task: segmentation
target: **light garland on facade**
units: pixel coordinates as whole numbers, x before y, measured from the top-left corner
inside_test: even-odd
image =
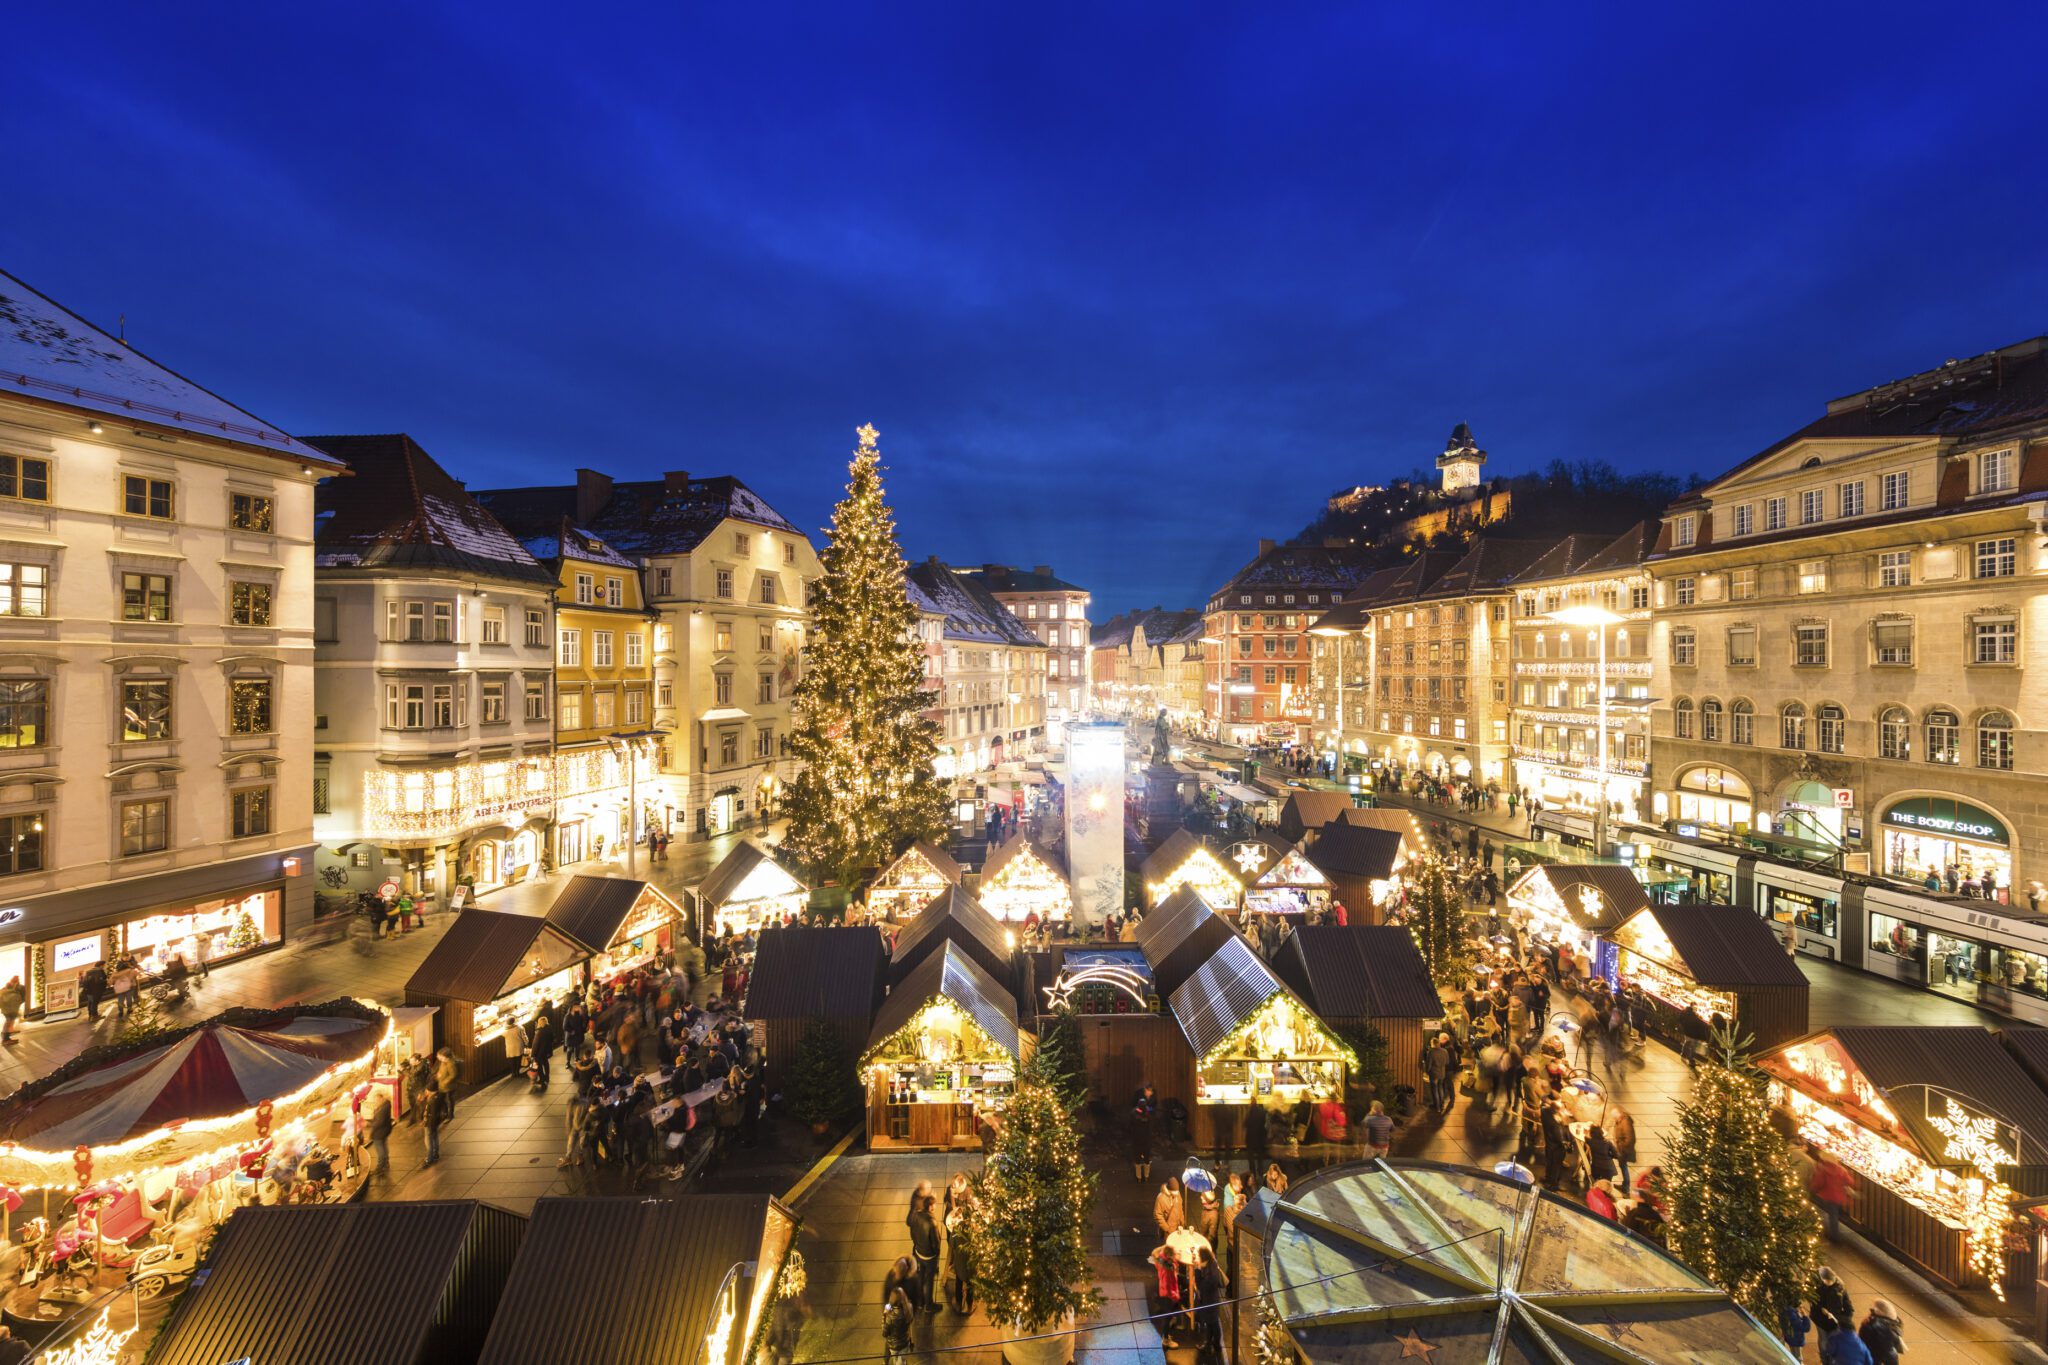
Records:
[[[947,997],[935,996],[918,1009],[908,1022],[861,1057],[860,1067],[880,1071],[899,1063],[918,1063],[959,1060],[970,1063],[1015,1060],[1014,1055],[981,1027],[976,1019]],[[960,1056],[944,1058],[930,1057],[930,1041],[934,1035],[957,1035],[960,1041]]]
[[[1947,1098],[1945,1114],[1928,1116],[1929,1123],[1946,1138],[1943,1158],[1966,1163],[1976,1174],[1963,1182],[1968,1237],[1967,1260],[1972,1268],[1983,1274],[1999,1301],[2006,1299],[2003,1285],[2006,1269],[2004,1246],[2012,1214],[2013,1192],[1999,1179],[1998,1168],[2015,1160],[1996,1139],[1997,1121],[1972,1114],[1951,1098]]]
[[[537,758],[468,764],[455,768],[413,771],[372,770],[363,774],[362,827],[369,837],[437,837],[454,835],[482,820],[509,817],[525,818],[545,812],[555,799],[556,787],[551,759]]]
[[[1001,920],[1021,921],[1036,913],[1041,922],[1069,918],[1072,912],[1072,894],[1066,878],[1042,859],[1035,849],[1027,846],[1009,859],[977,893],[977,899],[990,914]]]

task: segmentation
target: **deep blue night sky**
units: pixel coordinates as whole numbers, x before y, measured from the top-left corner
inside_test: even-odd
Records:
[[[1097,593],[1097,609],[1198,603],[1269,536],[1292,534],[1332,488],[1406,473],[1467,419],[1503,473],[1566,458],[1712,474],[1818,414],[1824,398],[2048,330],[2042,11],[1718,6],[1538,7],[1444,19],[1427,6],[1138,8],[930,6],[32,6],[10,20],[0,265],[108,326],[124,311],[135,344],[294,432],[408,431],[473,485],[564,479],[573,467],[737,473],[803,526],[823,525],[858,422],[880,426],[908,554],[1050,564]]]

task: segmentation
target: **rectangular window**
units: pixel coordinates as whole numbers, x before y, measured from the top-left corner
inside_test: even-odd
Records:
[[[583,729],[582,692],[573,690],[564,690],[558,696],[557,715],[558,729],[566,732]]]
[[[40,871],[43,866],[43,838],[46,825],[46,812],[35,811],[0,817],[0,876]]]
[[[13,681],[0,681],[0,749],[42,747],[47,741],[48,682],[42,678]]]
[[[778,599],[776,584],[777,580],[773,575],[763,574],[759,581],[759,590],[758,601],[763,604],[775,604]]]
[[[761,623],[758,632],[759,648],[762,653],[772,652],[774,645],[774,633],[772,623]]]
[[[656,687],[656,706],[665,709],[673,707],[673,685],[671,680],[664,679],[657,682]]]
[[[1911,621],[1895,620],[1879,620],[1872,625],[1874,662],[1880,665],[1910,665],[1913,661],[1913,625]]]
[[[1978,664],[2010,664],[2016,661],[2017,631],[2017,620],[2007,619],[1973,619],[1971,624],[1973,645],[1972,662]]]
[[[1747,536],[1754,533],[1755,511],[1754,504],[1744,504],[1737,507],[1734,512],[1734,536]]]
[[[423,685],[408,685],[403,688],[403,701],[402,724],[404,728],[413,729],[425,728],[427,721],[427,688]]]
[[[764,759],[772,757],[774,752],[774,733],[772,728],[763,728],[757,730],[754,752],[754,757]]]
[[[403,640],[410,642],[422,642],[427,638],[426,617],[426,604],[419,601],[409,601],[404,604],[404,627]]]
[[[714,624],[714,651],[722,653],[732,652],[733,648],[733,626],[731,622],[719,622]]]
[[[231,798],[232,838],[239,839],[269,834],[271,827],[271,790],[268,786],[235,791]]]
[[[530,647],[543,647],[546,642],[546,625],[544,613],[538,609],[528,609],[525,614],[525,644]]]
[[[1908,471],[1884,474],[1880,480],[1880,511],[1904,510],[1908,505],[1910,492],[1910,481]]]
[[[733,539],[735,553],[742,557],[749,556],[751,547],[751,539],[748,533],[735,532]]]
[[[480,719],[482,724],[499,724],[505,722],[505,683],[501,680],[486,680],[480,682]]]
[[[1906,587],[1911,585],[1911,551],[1882,551],[1878,556],[1878,586],[1888,588]]]
[[[1681,576],[1674,581],[1674,594],[1675,604],[1681,606],[1695,605],[1697,585],[1695,577],[1689,576]]]
[[[1787,522],[1788,499],[1781,497],[1772,497],[1765,501],[1765,528],[1767,532],[1785,529]]]
[[[732,687],[733,675],[727,671],[714,674],[714,701],[717,706],[730,706],[732,701]]]
[[[0,454],[0,498],[47,503],[50,499],[50,462],[45,459]]]
[[[436,642],[450,642],[454,639],[453,624],[453,604],[446,602],[435,602],[432,607],[433,632],[431,638]]]
[[[433,686],[432,725],[436,728],[450,728],[456,724],[454,687],[448,683]]]
[[[1740,703],[1730,712],[1730,732],[1731,742],[1740,745],[1750,745],[1754,743],[1754,713]],[[1640,737],[1631,735],[1630,740],[1632,744]],[[1644,755],[1632,753],[1630,757],[1640,757]]]
[[[1731,570],[1729,574],[1729,593],[1731,600],[1750,600],[1756,596],[1757,572],[1756,567],[1745,567]]]
[[[274,501],[268,496],[239,493],[230,493],[229,525],[232,529],[270,534],[274,528]]]
[[[122,577],[123,605],[123,621],[166,622],[171,620],[171,581],[169,576],[123,572]]]
[[[1649,610],[1651,590],[1648,584],[1634,584],[1629,589],[1629,605],[1631,611]]]
[[[1974,576],[1979,579],[2014,576],[2016,572],[2016,539],[2009,537],[1977,542],[1974,547]]]
[[[1263,681],[1265,685],[1272,686],[1277,684],[1277,667],[1269,666],[1263,669]]]
[[[123,480],[124,510],[127,515],[169,520],[173,514],[172,483],[168,480],[151,478],[138,475],[124,475]]]
[[[613,664],[613,647],[614,633],[609,631],[592,631],[592,663],[595,668],[610,668]]]
[[[586,573],[576,573],[573,580],[575,602],[580,605],[591,605],[594,601],[594,577]]]
[[[715,596],[724,599],[729,599],[733,597],[733,577],[732,570],[728,568],[718,568],[715,572]]]
[[[788,542],[783,545],[784,559],[785,564],[796,564],[796,551],[794,542]]]
[[[672,590],[672,569],[668,566],[657,566],[654,571],[654,591],[659,596],[669,596]]]
[[[757,704],[765,705],[772,704],[775,700],[776,679],[774,673],[765,671],[758,674],[757,685]]]
[[[164,850],[168,845],[168,800],[159,799],[126,803],[121,806],[121,856],[135,856]]]
[[[581,632],[573,629],[561,629],[558,633],[558,667],[580,667],[581,659]]]
[[[1825,593],[1828,588],[1828,577],[1826,561],[1822,560],[1799,561],[1797,568],[1797,591],[1802,594],[1812,594]]]
[[[644,666],[645,658],[645,635],[636,631],[627,633],[624,637],[625,665],[630,668],[639,668]]]
[[[149,742],[170,739],[172,732],[171,683],[167,680],[130,680],[121,684],[122,718],[122,741],[127,742]]]
[[[645,693],[637,689],[626,691],[624,701],[624,721],[629,726],[639,726],[645,723]]]
[[[1986,494],[2010,491],[2015,486],[2014,471],[2014,450],[2008,449],[1981,453],[1977,461],[1977,493]]]
[[[272,589],[269,584],[237,581],[231,583],[231,623],[240,626],[266,627],[272,625]]]
[[[618,577],[606,577],[606,604],[611,607],[618,608],[623,606],[623,580]]]
[[[1843,518],[1858,517],[1865,513],[1865,484],[1859,480],[1850,482],[1844,482],[1838,485],[1838,516]]]
[[[720,734],[720,763],[725,766],[731,766],[739,761],[739,735],[737,731],[727,731]]]
[[[1805,667],[1826,667],[1828,663],[1828,626],[1824,623],[1797,624],[1793,630],[1795,649],[1794,665]]]
[[[615,693],[609,689],[599,689],[592,694],[592,724],[594,728],[610,730],[615,724]]]
[[[1671,664],[1677,667],[1694,667],[1697,662],[1697,640],[1696,633],[1690,629],[1672,630],[1671,639]]]
[[[1757,629],[1753,626],[1730,627],[1727,633],[1727,661],[1730,667],[1754,667],[1757,663]]]
[[[527,681],[524,685],[524,718],[529,721],[541,721],[546,719],[548,714],[546,684],[540,681]]]
[[[1674,545],[1678,547],[1690,547],[1695,543],[1696,533],[1696,519],[1691,513],[1675,519],[1674,528]]]
[[[505,609],[501,607],[485,607],[482,612],[481,623],[481,643],[487,645],[502,645],[506,643],[506,622]]]
[[[1823,520],[1824,512],[1824,499],[1822,489],[1804,490],[1800,495],[1800,521],[1802,525],[1816,524]]]
[[[236,734],[268,734],[273,732],[273,685],[270,679],[234,679],[229,682],[230,732]]]
[[[0,616],[45,617],[48,610],[48,567],[44,565],[0,563]]]

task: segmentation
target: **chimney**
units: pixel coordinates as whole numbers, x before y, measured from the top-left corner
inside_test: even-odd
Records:
[[[667,471],[664,475],[664,482],[665,492],[672,496],[687,493],[690,477],[688,471]]]
[[[1047,577],[1052,577],[1052,571],[1050,565],[1035,565],[1033,571],[1037,575]]]
[[[1264,555],[1271,552],[1275,547],[1275,541],[1268,538],[1262,538],[1259,542],[1259,554]]]
[[[588,526],[611,500],[613,482],[609,476],[586,468],[577,468],[576,473],[575,500],[575,519],[579,525]]]

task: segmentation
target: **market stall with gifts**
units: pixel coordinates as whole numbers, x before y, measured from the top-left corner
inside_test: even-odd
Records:
[[[462,911],[406,983],[406,1004],[437,1006],[437,1046],[446,1047],[462,1063],[466,1080],[475,1085],[508,1073],[518,1065],[518,1049],[508,1047],[507,1026],[515,1021],[525,1030],[544,1009],[561,1009],[568,998],[582,990],[591,950],[544,917],[473,909]]]
[[[1018,923],[1034,920],[1041,925],[1067,922],[1073,914],[1073,900],[1063,858],[1022,837],[1016,837],[990,851],[973,892],[984,910],[1003,922]]]
[[[1269,1122],[1268,1113],[1345,1097],[1346,1067],[1357,1067],[1357,1058],[1239,937],[1232,935],[1169,997],[1169,1009],[1195,1058],[1195,1093],[1191,1129],[1194,1145],[1203,1149],[1243,1147],[1250,1122]]]
[[[1150,911],[1184,886],[1192,889],[1215,909],[1234,913],[1245,888],[1242,880],[1230,867],[1222,853],[1184,828],[1174,830],[1141,864],[1140,872],[1145,908]]]
[[[1399,903],[1402,870],[1406,865],[1403,836],[1393,831],[1339,821],[1326,825],[1307,851],[1306,860],[1328,885],[1328,896],[1345,904],[1349,923],[1383,922]]]
[[[681,906],[649,882],[625,878],[582,875],[571,878],[545,914],[548,921],[591,952],[587,971],[589,980],[608,983],[653,964],[657,958],[670,952],[684,919]]]
[[[1045,1011],[1068,1009],[1079,1015],[1092,1017],[1158,1013],[1161,1001],[1149,962],[1140,947],[1133,945],[1063,944],[1057,949],[1057,966],[1050,985],[1040,988]]]
[[[981,1146],[980,1127],[985,1117],[999,1116],[1025,1057],[1026,1034],[1020,1031],[1014,996],[954,943],[947,940],[892,989],[878,1012],[860,1061],[867,1090],[867,1145],[875,1150],[976,1149]]]
[[[1587,974],[1616,984],[1616,950],[1602,937],[1651,904],[1648,893],[1629,867],[1620,865],[1558,861],[1528,867],[1512,878],[1505,891],[1509,918],[1526,941],[1524,947],[1531,952],[1542,945],[1568,949],[1587,966]]]
[[[2012,1058],[1987,1028],[1971,1025],[1944,1027],[1836,1027],[1762,1053],[1756,1063],[1771,1080],[1771,1098],[1803,1139],[1833,1156],[1859,1177],[1850,1188],[1848,1221],[1868,1237],[1950,1286],[1989,1283],[2009,1298],[2022,1291],[2030,1302],[2032,1273],[2007,1275],[2014,1196],[2048,1195],[2048,1156],[2036,1135],[2048,1132],[2048,1095]]]
[[[316,1005],[267,1010],[237,1009],[130,1046],[98,1046],[0,1102],[0,1235],[15,1285],[4,1302],[9,1317],[51,1321],[124,1279],[152,1297],[191,1273],[198,1243],[231,1211],[247,1204],[343,1202],[358,1195],[364,1178],[353,1159],[365,1104],[379,1091],[396,1104],[407,1034],[394,1035],[388,1015],[373,1005],[346,999]]]
[[[1734,1024],[1739,1037],[1753,1038],[1752,1048],[1771,1047],[1808,1032],[1808,982],[1768,921],[1740,907],[1710,904],[1650,905],[1638,910],[1605,938],[1617,952],[1616,967],[1620,981],[1635,984],[1659,1006],[1658,1025],[1674,1033],[1682,1031],[1675,1013],[1688,1009],[1710,1024],[1717,1014]]]
[[[809,905],[810,889],[777,861],[769,851],[750,839],[742,839],[695,890],[701,926],[708,932],[722,936],[729,933],[747,934],[770,924],[802,917]]]
[[[881,870],[867,890],[866,901],[870,915],[878,921],[901,922],[912,918],[945,889],[960,885],[963,873],[957,861],[946,851],[927,841],[920,840],[913,843]]]
[[[1319,1019],[1334,1028],[1369,1025],[1387,1039],[1387,1059],[1396,1083],[1424,1088],[1421,1060],[1426,1040],[1446,1011],[1413,935],[1406,927],[1386,925],[1325,925],[1297,927],[1282,944],[1272,963],[1276,975],[1304,1001]]]
[[[1300,848],[1266,835],[1234,845],[1230,851],[1231,860],[1248,883],[1242,902],[1242,917],[1264,916],[1277,917],[1290,926],[1319,920],[1330,911],[1337,898],[1329,875],[1315,865]]]
[[[1000,983],[1012,981],[1016,934],[996,921],[968,891],[953,886],[932,900],[914,919],[895,932],[886,974],[892,985],[902,981],[936,951],[950,943]]]

